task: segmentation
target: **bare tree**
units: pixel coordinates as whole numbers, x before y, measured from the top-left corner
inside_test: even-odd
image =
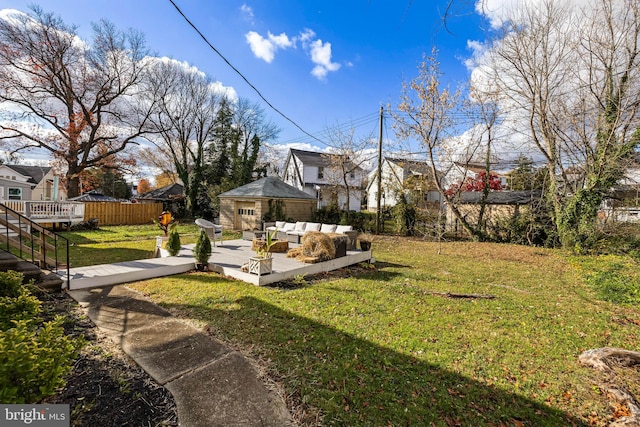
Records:
[[[640,6],[633,0],[599,0],[588,7],[572,7],[553,0],[546,0],[540,5],[530,4],[514,12],[505,23],[504,31],[491,47],[487,56],[491,61],[480,69],[487,73],[486,80],[498,84],[503,109],[527,126],[515,130],[527,133],[540,154],[546,159],[556,228],[563,245],[570,247],[581,247],[593,243],[596,212],[605,195],[624,173],[624,168],[640,141],[638,107],[640,103]]]
[[[106,162],[114,163],[136,139],[144,133],[148,114],[135,100],[143,67],[141,60],[146,53],[143,35],[133,31],[122,33],[105,20],[93,25],[94,35],[92,46],[77,38],[74,27],[67,25],[58,17],[34,7],[31,15],[17,13],[6,19],[0,19],[0,99],[4,121],[0,125],[0,137],[15,151],[37,149],[48,151],[66,168],[66,189],[69,197],[79,195],[81,173],[88,168],[101,166]]]
[[[422,62],[418,68],[418,76],[409,82],[404,82],[401,101],[397,109],[401,112],[395,115],[394,128],[400,138],[416,138],[426,151],[427,161],[430,168],[431,180],[454,216],[468,233],[475,238],[483,239],[487,237],[484,232],[469,221],[458,208],[455,195],[448,192],[442,179],[438,165],[444,165],[445,160],[452,160],[451,146],[448,142],[456,131],[456,127],[461,116],[462,103],[459,91],[453,91],[443,87],[441,80],[442,74],[437,57],[437,51],[434,47],[430,55],[425,55]]]
[[[157,148],[152,154],[165,161],[153,160],[156,166],[164,164],[165,169],[167,158],[172,164],[175,172],[182,182],[188,211],[193,214],[199,213],[200,209],[197,202],[199,190],[203,181],[204,153],[214,128],[216,112],[219,105],[220,96],[215,90],[209,79],[202,73],[179,62],[165,58],[154,61],[146,76],[149,98],[148,102],[157,105],[150,120],[155,133],[146,138]]]
[[[337,196],[343,195],[345,200],[344,210],[350,211],[351,192],[356,189],[362,190],[364,186],[364,165],[371,161],[375,156],[375,143],[372,134],[356,137],[354,128],[344,130],[336,126],[332,128],[328,128],[325,133],[328,139],[326,144],[330,151],[321,155],[327,165],[324,169],[324,177],[329,186],[329,191]]]

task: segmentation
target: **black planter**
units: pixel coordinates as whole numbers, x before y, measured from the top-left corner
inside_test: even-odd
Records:
[[[360,247],[362,251],[367,251],[371,249],[371,242],[367,241],[360,241]]]
[[[196,263],[195,266],[197,271],[208,271],[208,264],[202,264]]]

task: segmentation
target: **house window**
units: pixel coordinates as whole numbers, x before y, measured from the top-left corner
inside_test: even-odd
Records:
[[[320,179],[324,179],[324,167],[318,167],[318,173],[317,178]]]
[[[8,191],[8,199],[11,200],[22,200],[22,189],[20,188],[9,188]]]

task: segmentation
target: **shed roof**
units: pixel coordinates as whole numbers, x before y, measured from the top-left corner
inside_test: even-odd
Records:
[[[122,200],[105,195],[100,192],[95,190],[91,190],[79,196],[68,199],[71,201],[92,202],[121,202]]]
[[[531,203],[534,199],[538,199],[540,197],[537,193],[529,191],[493,191],[488,194],[486,202],[487,204],[500,205],[522,205]],[[460,203],[465,204],[478,204],[482,201],[483,193],[481,192],[462,192],[459,196]]]
[[[272,176],[263,178],[226,192],[219,194],[218,197],[232,197],[255,198],[297,199],[310,199],[315,200],[315,197],[304,192],[284,182],[277,177]]]
[[[160,188],[141,194],[137,197],[138,199],[153,200],[168,200],[183,197],[183,186],[179,184],[176,183]]]

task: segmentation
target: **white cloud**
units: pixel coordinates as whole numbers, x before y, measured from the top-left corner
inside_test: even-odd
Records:
[[[279,34],[281,35],[275,36],[269,32],[268,35],[270,41],[279,48],[288,48],[294,46],[294,42],[290,39],[289,40],[288,36],[284,33]]]
[[[241,12],[244,14],[245,19],[249,21],[252,25],[254,22],[254,15],[253,8],[244,4],[240,7]]]
[[[245,34],[245,38],[251,49],[251,50],[256,57],[262,59],[268,63],[272,62],[275,56],[276,47],[273,43],[266,39],[256,32],[251,31]]]
[[[299,34],[298,38],[303,44],[314,38],[316,35],[314,31],[310,29],[306,28]]]
[[[319,79],[324,79],[329,71],[336,71],[342,66],[339,64],[331,61],[332,57],[331,43],[328,42],[324,43],[319,39],[310,44],[310,53],[312,61],[316,65],[310,73]]]
[[[310,29],[306,28],[294,37],[290,37],[284,32],[278,35],[274,35],[269,31],[266,38],[253,30],[245,34],[245,38],[251,50],[256,57],[261,59],[270,64],[275,58],[276,51],[292,48],[296,49],[299,42],[309,55],[314,65],[311,74],[320,80],[324,80],[329,72],[333,72],[341,69],[341,64],[332,62],[332,46],[330,42],[324,42],[320,39],[316,39],[316,33]],[[347,66],[354,66],[351,63]]]
[[[509,18],[513,16],[513,12],[525,6],[534,7],[542,6],[547,0],[476,0],[475,6],[476,12],[486,17],[490,21],[492,28],[499,28]],[[560,4],[567,6],[573,5],[578,6],[586,6],[592,3],[592,0],[562,0]]]
[[[270,63],[274,60],[276,50],[289,48],[294,46],[294,43],[285,33],[275,36],[268,31],[267,39],[254,31],[250,31],[245,36],[246,40],[255,56],[258,58],[263,59],[265,62]]]

